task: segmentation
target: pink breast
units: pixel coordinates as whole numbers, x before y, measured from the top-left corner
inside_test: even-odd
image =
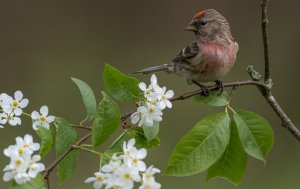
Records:
[[[236,59],[236,53],[237,51],[234,45],[234,44],[225,47],[220,45],[212,44],[202,44],[201,47],[202,53],[202,57],[203,59],[202,64],[199,68],[203,73],[202,78],[200,79],[209,81],[214,80],[216,80],[225,75],[230,71],[233,66]]]

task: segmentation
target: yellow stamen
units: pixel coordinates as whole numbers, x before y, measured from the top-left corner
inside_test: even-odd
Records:
[[[17,101],[13,101],[11,105],[13,106],[11,107],[18,108],[19,106],[19,102]]]
[[[131,178],[131,177],[130,173],[126,173],[123,175],[125,179],[130,180]]]
[[[40,116],[39,119],[40,122],[45,122],[46,121],[46,117],[44,116]]]

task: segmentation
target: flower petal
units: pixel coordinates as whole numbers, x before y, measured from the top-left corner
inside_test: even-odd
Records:
[[[142,91],[146,91],[147,89],[147,87],[145,83],[144,82],[140,82],[142,83],[139,83],[139,87]]]
[[[154,73],[151,77],[151,84],[153,88],[155,88],[157,84],[157,78],[155,74]]]
[[[168,90],[165,95],[168,99],[173,97],[174,95],[174,91],[172,90]]]
[[[22,100],[23,96],[22,92],[20,91],[16,91],[14,94],[15,99],[18,101]]]
[[[37,120],[38,119],[40,115],[37,111],[33,111],[31,114],[31,118],[35,120]]]
[[[28,105],[29,101],[28,99],[24,99],[22,100],[21,100],[20,104],[19,104],[21,108],[24,108]]]
[[[50,123],[54,121],[55,120],[55,116],[48,116],[47,118],[47,122]]]
[[[42,106],[40,109],[40,113],[45,116],[49,115],[48,114],[48,107],[46,106]]]
[[[94,177],[90,177],[88,178],[83,182],[87,183],[90,183],[96,181],[96,178]]]

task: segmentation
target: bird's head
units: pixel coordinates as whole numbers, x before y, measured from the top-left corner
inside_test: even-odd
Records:
[[[230,28],[229,24],[225,18],[220,13],[213,9],[209,9],[201,11],[193,16],[192,20],[185,29],[185,30],[189,31],[193,31],[197,36],[203,39],[209,40],[213,40],[216,36],[221,35],[229,35],[231,36],[230,32]]]

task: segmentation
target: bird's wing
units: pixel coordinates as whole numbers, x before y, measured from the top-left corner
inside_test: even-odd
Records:
[[[198,42],[193,42],[195,43],[192,43],[181,50],[176,56],[173,60],[172,62],[189,62],[189,59],[191,59],[198,55],[199,53],[199,47],[197,43]]]

